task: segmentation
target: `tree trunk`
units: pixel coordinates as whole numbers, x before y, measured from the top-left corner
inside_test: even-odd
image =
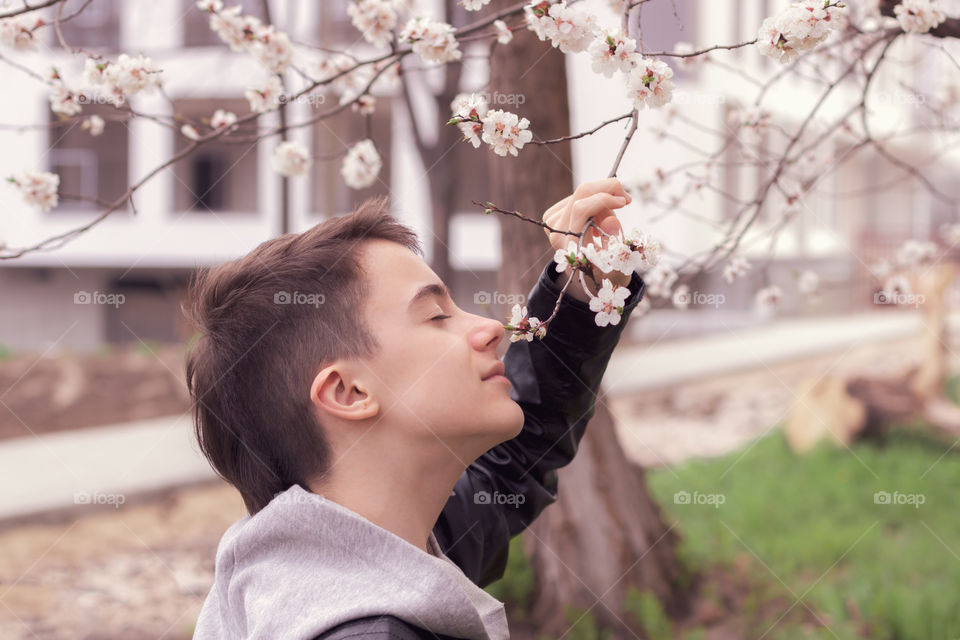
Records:
[[[574,462],[560,472],[559,502],[547,508],[525,535],[526,550],[537,577],[532,606],[533,621],[539,631],[558,637],[571,626],[562,613],[568,604],[591,613],[601,626],[625,633],[633,618],[624,612],[623,601],[629,585],[654,592],[669,612],[681,611],[683,599],[679,583],[681,570],[675,554],[676,532],[668,528],[645,486],[643,472],[627,460],[616,437],[613,419],[602,394]],[[508,97],[524,96],[522,106],[512,108],[531,121],[530,128],[540,140],[569,134],[569,109],[564,56],[526,30],[518,29],[509,47],[497,47],[491,62],[491,89]],[[491,201],[537,218],[552,204],[574,190],[570,145],[566,143],[547,146],[526,145],[518,158],[491,156]],[[501,293],[526,293],[534,285],[543,265],[553,254],[542,227],[509,218],[501,218],[503,264],[498,278]]]

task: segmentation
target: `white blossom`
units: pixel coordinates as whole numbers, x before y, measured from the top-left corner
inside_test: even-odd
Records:
[[[960,243],[960,224],[956,223],[944,223],[939,229],[939,233],[950,246],[950,248]]]
[[[195,141],[200,139],[200,135],[196,128],[189,124],[184,124],[180,130],[182,135],[187,138]]]
[[[101,116],[93,115],[85,119],[81,124],[81,129],[85,130],[89,130],[91,136],[95,137],[101,135],[105,127],[105,122]]]
[[[26,24],[20,16],[13,17],[0,20],[0,43],[17,51],[22,51],[35,50],[38,43],[32,29],[27,27]],[[43,22],[38,20],[35,26],[40,26]]]
[[[662,298],[670,296],[675,282],[678,278],[678,274],[670,267],[661,263],[643,274],[643,279],[647,293],[651,296]]]
[[[264,66],[274,73],[283,73],[291,65],[293,58],[293,48],[288,36],[284,33],[276,30],[272,25],[257,30],[255,40],[250,43],[250,51]]]
[[[524,8],[527,26],[543,41],[549,39],[552,45],[565,53],[572,53],[584,51],[589,47],[597,28],[595,17],[591,14],[576,8],[569,8],[564,1],[554,4],[543,1],[539,2],[534,1]]]
[[[894,7],[894,13],[899,24],[905,32],[920,33],[926,33],[946,20],[946,14],[939,8],[934,0],[903,0]]]
[[[154,66],[150,58],[140,55],[133,57],[126,54],[121,54],[116,63],[111,63],[106,70],[107,82],[117,87],[126,95],[130,95],[153,89],[160,85],[161,77],[159,69]]]
[[[751,268],[751,264],[746,258],[739,256],[735,256],[729,260],[723,271],[723,278],[728,284],[732,284],[737,279],[741,277]]]
[[[261,113],[276,109],[283,103],[284,97],[282,84],[277,77],[271,76],[263,87],[259,89],[249,89],[245,92],[245,96],[249,103],[252,112]]]
[[[287,177],[292,177],[304,175],[312,164],[312,159],[308,151],[304,145],[296,141],[284,141],[275,148],[272,158],[272,166],[275,171],[280,174]]]
[[[589,46],[589,50],[592,60],[592,70],[609,78],[616,72],[629,72],[632,68],[641,58],[640,54],[636,52],[636,41],[620,33],[612,31],[601,31]]]
[[[516,342],[520,340],[524,340],[531,342],[535,336],[544,337],[547,328],[542,326],[542,321],[535,317],[527,317],[527,307],[516,304],[512,307],[511,316],[507,328],[513,332],[510,337],[510,342]]]
[[[211,14],[210,19],[211,30],[219,36],[221,40],[230,46],[231,50],[238,52],[244,51],[252,41],[256,34],[262,27],[261,21],[254,16],[242,16],[242,5],[237,5]]]
[[[655,238],[646,233],[634,228],[630,232],[626,237],[625,242],[630,248],[634,255],[639,257],[632,258],[640,269],[644,270],[648,270],[659,264],[662,252],[662,244]],[[632,267],[629,271],[622,271],[627,274],[633,271]]]
[[[374,113],[376,108],[376,98],[368,93],[357,97],[350,93],[345,93],[340,100],[341,105],[352,101],[351,108],[352,110],[362,115],[370,115]]]
[[[598,237],[594,237],[592,241],[583,246],[582,251],[582,256],[603,273],[608,273],[613,270],[613,266],[611,262],[611,256],[608,250],[602,246],[602,240]]]
[[[470,121],[461,121],[457,125],[463,136],[464,141],[470,142],[475,148],[479,148],[483,131],[483,124],[482,119],[489,111],[486,99],[483,95],[474,93],[468,94],[462,93],[457,95],[451,103],[453,117]]]
[[[82,107],[75,94],[59,83],[54,86],[49,98],[50,105],[53,112],[67,117],[77,115],[82,111]]]
[[[513,32],[503,20],[495,20],[493,23],[497,36],[497,42],[501,44],[508,44],[513,38]]]
[[[781,289],[775,285],[771,285],[758,291],[755,297],[755,303],[761,312],[768,313],[774,310],[782,301],[783,297]]]
[[[371,186],[376,180],[382,165],[381,159],[372,140],[364,139],[354,145],[348,152],[341,166],[341,173],[347,185],[354,189],[361,189]]]
[[[525,118],[520,118],[515,114],[501,110],[489,110],[482,119],[483,127],[482,140],[491,146],[496,154],[502,156],[509,154],[517,156],[519,151],[524,145],[532,140],[532,132],[528,131],[529,121]]]
[[[908,268],[923,264],[933,260],[937,252],[937,247],[935,243],[927,241],[921,241],[913,239],[908,239],[896,250],[896,261],[900,266]]]
[[[887,303],[893,302],[896,303],[898,299],[912,294],[912,286],[910,280],[903,274],[897,274],[886,279],[881,293],[885,299]]]
[[[825,0],[804,0],[800,2],[794,2],[779,15],[766,18],[759,29],[757,45],[762,54],[786,64],[796,59],[800,52],[812,49],[825,40],[838,22],[836,15],[840,8],[835,4],[825,7]]]
[[[603,278],[601,287],[596,296],[590,299],[589,308],[596,313],[595,320],[596,325],[600,327],[619,324],[623,310],[624,303],[630,294],[630,289],[621,286],[614,289],[610,279]]]
[[[197,0],[197,8],[204,12],[216,13],[223,9],[223,5],[222,0]]]
[[[217,109],[214,113],[210,120],[210,125],[213,129],[218,130],[224,128],[233,128],[237,121],[237,116],[232,112],[226,111],[222,109]]]
[[[556,264],[555,270],[559,273],[566,271],[568,267],[574,268],[579,265],[584,265],[586,260],[584,252],[580,250],[576,241],[570,240],[566,249],[556,249],[553,260]]]
[[[361,33],[366,41],[378,47],[386,47],[393,38],[393,30],[397,23],[397,13],[392,3],[388,0],[355,0],[347,5],[347,13],[353,24]]]
[[[479,10],[489,3],[491,0],[462,0],[462,3],[465,10],[470,11],[475,11]]]
[[[671,101],[674,85],[672,81],[673,71],[667,64],[659,60],[646,59],[638,56],[636,66],[630,71],[627,81],[628,96],[633,100],[635,107],[642,107],[657,108]]]
[[[400,32],[399,38],[412,44],[412,50],[425,62],[445,63],[461,59],[462,53],[459,49],[459,44],[454,36],[456,30],[449,24],[423,17],[417,17],[409,20]]]
[[[155,89],[161,85],[161,71],[152,62],[150,58],[140,55],[133,57],[122,53],[115,62],[86,58],[83,76],[86,83],[103,91],[106,98],[117,106],[125,102],[127,96]]]
[[[38,206],[45,212],[58,205],[58,190],[60,178],[57,174],[46,172],[23,172],[7,180],[19,188],[26,204]]]
[[[820,278],[818,274],[809,269],[802,272],[798,279],[798,290],[801,294],[809,296],[816,294],[818,292],[820,284]]]

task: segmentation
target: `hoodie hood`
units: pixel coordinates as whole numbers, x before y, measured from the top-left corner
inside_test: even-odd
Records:
[[[256,515],[242,517],[225,532],[217,548],[214,584],[203,605],[194,633],[194,640],[285,639],[309,640],[341,623],[366,616],[390,614],[420,628],[464,639],[497,640],[509,638],[504,604],[470,581],[458,566],[443,554],[432,531],[428,542],[429,554],[344,506],[295,485],[278,495]]]

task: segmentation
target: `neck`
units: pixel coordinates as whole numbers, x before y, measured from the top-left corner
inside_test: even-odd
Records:
[[[440,450],[428,450],[427,456],[422,442],[411,448],[397,447],[394,442],[388,447],[370,447],[358,452],[359,446],[353,447],[337,460],[335,467],[323,484],[309,484],[312,491],[353,511],[378,526],[393,533],[427,553],[427,541],[457,480],[464,469],[462,463],[444,446],[435,440]]]

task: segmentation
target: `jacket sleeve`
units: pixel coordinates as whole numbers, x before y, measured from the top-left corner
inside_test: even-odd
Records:
[[[504,358],[505,374],[511,383],[510,397],[522,407],[525,419],[521,434],[485,452],[461,474],[432,532],[444,552],[475,583],[483,587],[504,576],[510,539],[527,528],[546,506],[557,500],[557,469],[572,461],[589,420],[594,415],[596,395],[607,364],[631,313],[644,295],[645,286],[639,274],[633,273],[628,287],[630,295],[625,302],[620,323],[598,328],[588,304],[566,295],[543,340],[511,342]],[[556,272],[553,261],[545,267],[527,299],[527,313],[542,320],[550,316],[567,275]],[[577,279],[568,287],[580,286]]]

